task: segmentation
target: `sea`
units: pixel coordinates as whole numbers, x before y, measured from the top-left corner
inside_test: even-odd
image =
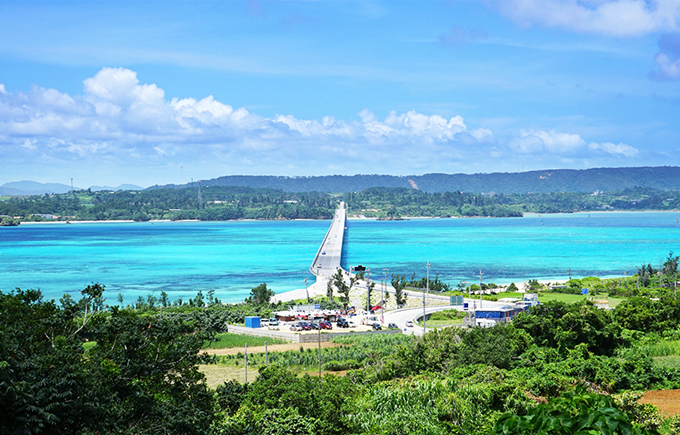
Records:
[[[0,291],[8,292],[16,288],[41,290],[46,299],[58,299],[67,292],[77,299],[81,290],[94,281],[105,285],[108,303],[113,304],[122,296],[124,304],[132,303],[139,297],[167,292],[171,300],[193,298],[199,290],[205,294],[211,290],[223,302],[242,302],[256,285],[264,283],[277,293],[303,288],[316,281],[309,268],[331,221],[287,221],[165,222],[124,223],[24,224],[17,227],[0,227]],[[591,276],[610,277],[633,275],[643,263],[658,267],[672,251],[680,254],[680,212],[594,212],[567,214],[528,214],[521,218],[447,218],[380,221],[365,219],[347,220],[343,250],[343,268],[362,265],[368,268],[372,279],[381,280],[396,275],[438,278],[454,287],[462,281],[479,282],[479,273],[485,283],[505,284],[533,279],[554,281]]]

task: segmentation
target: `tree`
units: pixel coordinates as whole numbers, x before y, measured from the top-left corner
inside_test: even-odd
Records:
[[[507,290],[507,292],[518,292],[519,290],[513,281],[508,287]]]
[[[164,433],[207,434],[213,417],[214,400],[198,370],[198,364],[208,362],[210,358],[199,353],[205,341],[213,339],[214,334],[196,329],[191,322],[139,316],[130,311],[112,307],[110,315],[89,308],[87,303],[100,296],[104,286],[93,285],[82,291],[84,298],[76,303],[64,296],[61,307],[52,301],[44,302],[40,291],[19,289],[8,294],[0,293],[0,419],[3,433],[47,433],[54,434],[97,433],[141,434]],[[85,353],[81,342],[88,336],[98,344]]]
[[[252,289],[250,297],[245,300],[256,305],[269,304],[270,300],[276,293],[272,290],[267,288],[266,282]]]
[[[328,279],[327,281],[327,285],[326,294],[329,302],[332,302],[334,298],[333,292],[334,288],[333,287],[333,281],[332,279]]]
[[[349,306],[350,294],[352,288],[357,281],[357,277],[349,277],[349,286],[346,282],[342,269],[338,269],[336,273],[332,278],[333,280],[333,284],[338,291],[341,295],[341,301],[345,310]]]
[[[406,279],[404,275],[393,275],[391,279],[391,284],[395,291],[395,298],[396,304],[398,308],[406,304],[407,296],[404,290],[407,284]]]

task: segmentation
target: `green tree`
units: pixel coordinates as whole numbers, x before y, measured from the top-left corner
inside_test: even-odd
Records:
[[[267,288],[266,282],[255,287],[251,291],[251,295],[245,300],[256,305],[269,304],[270,300],[276,293],[272,290]]]
[[[406,304],[407,296],[404,290],[407,285],[406,279],[404,275],[393,275],[391,279],[391,284],[395,291],[395,299],[397,307],[399,308]]]

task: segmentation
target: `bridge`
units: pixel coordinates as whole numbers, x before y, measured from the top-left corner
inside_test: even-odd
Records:
[[[341,260],[345,226],[346,226],[346,211],[344,202],[341,202],[335,213],[333,220],[319,249],[310,267],[310,272],[317,277],[329,277],[335,274],[337,269],[341,269]]]

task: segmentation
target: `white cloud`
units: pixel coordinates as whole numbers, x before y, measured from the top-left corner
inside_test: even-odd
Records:
[[[638,36],[659,31],[677,31],[680,27],[680,0],[489,0],[505,15],[523,25],[530,25],[537,24],[580,32],[595,33],[617,37],[625,37]]]
[[[136,72],[121,68],[104,68],[94,76],[85,80],[83,96],[71,96],[54,89],[35,87],[27,93],[2,93],[0,100],[1,161],[36,161],[43,164],[78,162],[78,166],[107,168],[193,165],[200,168],[229,167],[231,173],[275,173],[286,168],[298,168],[303,173],[325,173],[345,168],[345,172],[413,172],[453,171],[457,166],[469,168],[470,163],[490,157],[504,164],[510,159],[547,159],[581,156],[587,154],[630,157],[638,151],[628,145],[592,144],[589,148],[579,134],[537,129],[521,130],[519,136],[512,138],[497,138],[491,129],[482,126],[469,130],[462,116],[445,117],[435,114],[424,114],[413,110],[400,113],[392,111],[383,120],[368,110],[362,110],[357,119],[340,120],[328,115],[319,120],[299,119],[292,115],[260,116],[242,108],[234,108],[209,96],[202,98],[167,98],[163,89],[153,84],[140,84]]]
[[[479,128],[469,131],[469,134],[479,142],[484,143],[496,142],[496,138],[491,130],[487,128]]]
[[[4,84],[0,84],[0,94],[7,94],[7,92],[5,88],[5,85]]]
[[[509,146],[516,151],[524,154],[545,152],[558,155],[565,154],[571,154],[584,147],[587,143],[577,134],[561,133],[554,130],[548,132],[541,130],[527,130],[521,129],[519,137],[513,139],[509,142]]]
[[[659,52],[655,57],[655,61],[659,67],[659,73],[653,74],[653,78],[663,79],[674,80],[680,79],[680,59],[671,60],[669,56],[664,53]]]
[[[595,151],[599,151],[616,156],[633,157],[639,154],[639,151],[635,148],[629,145],[621,143],[617,145],[612,143],[604,142],[606,143],[590,143],[588,147],[591,150]]]

